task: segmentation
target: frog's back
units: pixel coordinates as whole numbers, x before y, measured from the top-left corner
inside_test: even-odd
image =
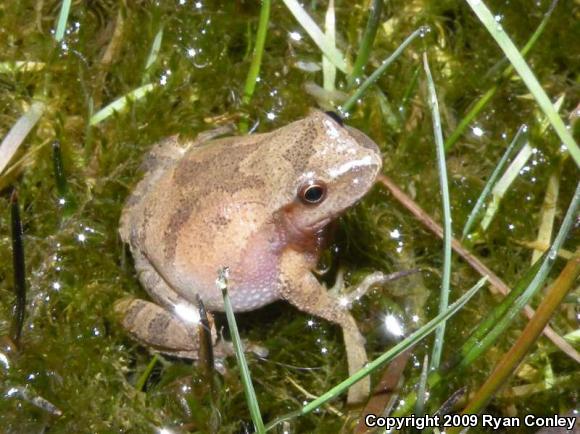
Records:
[[[232,270],[232,284],[236,279],[236,275],[242,275],[254,285],[271,285],[276,278],[276,256],[263,247],[271,244],[271,230],[272,198],[267,195],[272,190],[262,166],[264,162],[255,153],[269,138],[269,133],[244,137],[235,137],[215,140],[190,148],[170,164],[165,163],[154,167],[137,187],[124,210],[121,227],[122,238],[133,248],[143,252],[152,265],[174,289],[186,298],[193,299],[194,293],[199,293],[210,309],[217,309],[221,303],[221,295],[216,292],[214,284],[217,268],[228,265]],[[260,305],[273,301],[275,296],[267,297],[262,294]],[[248,311],[256,307],[255,302],[248,302]],[[258,255],[257,261],[244,259]]]

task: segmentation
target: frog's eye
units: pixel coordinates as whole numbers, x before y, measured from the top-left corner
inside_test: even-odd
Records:
[[[302,202],[308,205],[313,205],[321,203],[326,197],[327,187],[325,183],[321,181],[309,181],[309,182],[301,186],[299,190],[299,197]]]

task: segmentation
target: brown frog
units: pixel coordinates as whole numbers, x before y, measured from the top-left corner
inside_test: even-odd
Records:
[[[196,359],[195,325],[198,320],[195,300],[198,294],[209,311],[223,311],[222,295],[215,284],[218,268],[229,266],[229,294],[235,312],[251,311],[277,300],[286,300],[302,311],[341,325],[346,346],[349,374],[354,373],[367,362],[364,341],[353,318],[313,275],[325,236],[325,227],[342,212],[363,197],[372,186],[382,166],[381,155],[375,143],[360,131],[344,125],[336,115],[313,111],[306,117],[269,133],[216,139],[211,134],[194,141],[181,141],[174,136],[155,146],[146,159],[144,166],[145,176],[128,199],[121,216],[120,235],[131,248],[140,281],[155,303],[138,300],[124,301],[116,306],[124,315],[123,325],[139,340],[163,352]],[[368,378],[349,389],[349,402],[358,402],[369,394]]]

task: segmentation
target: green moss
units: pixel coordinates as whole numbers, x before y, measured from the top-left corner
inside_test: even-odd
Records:
[[[247,2],[203,2],[200,10],[191,2],[100,2],[73,2],[64,48],[56,46],[50,34],[58,16],[60,1],[20,1],[0,6],[0,60],[45,61],[44,70],[0,75],[0,131],[7,132],[34,97],[44,99],[48,110],[13,160],[22,162],[0,177],[0,301],[0,335],[8,334],[13,300],[9,214],[9,184],[18,188],[25,234],[29,305],[21,352],[9,356],[10,368],[0,364],[0,425],[5,432],[154,432],[162,426],[194,432],[237,432],[250,422],[235,362],[230,361],[213,400],[197,369],[185,361],[171,359],[157,365],[143,392],[133,386],[151,359],[148,351],[132,342],[119,328],[111,311],[114,301],[128,294],[142,294],[130,259],[116,234],[122,202],[139,178],[139,161],[155,141],[174,133],[192,137],[222,121],[240,119],[242,89],[250,61],[248,21],[255,30],[259,9]],[[386,26],[379,28],[367,72],[373,69],[413,30],[426,23],[433,29],[423,42],[411,46],[378,82],[384,98],[370,92],[348,121],[378,141],[385,157],[385,170],[435,219],[442,218],[434,149],[423,75],[412,89],[406,110],[385,121],[385,107],[399,107],[412,81],[423,46],[428,48],[446,135],[475,101],[495,80],[488,72],[502,58],[499,50],[464,2],[395,0],[385,3]],[[354,307],[371,354],[379,354],[393,339],[385,334],[382,319],[387,311],[399,314],[409,328],[416,326],[410,316],[417,315],[420,323],[435,315],[443,246],[386,193],[377,188],[342,220],[327,260],[333,271],[344,266],[349,282],[358,282],[366,272],[418,268],[424,272],[375,291]],[[309,328],[308,317],[281,302],[258,312],[239,316],[243,336],[270,349],[266,362],[250,356],[249,362],[265,421],[297,408],[307,398],[290,380],[317,396],[346,376],[340,331],[320,320]],[[516,79],[506,82],[475,123],[485,132],[481,137],[468,132],[448,154],[454,232],[459,233],[476,197],[520,122],[536,125],[542,117],[521,82]],[[535,126],[530,139],[538,151],[526,172],[514,184],[488,233],[473,250],[510,285],[529,267],[530,250],[516,243],[535,239],[546,182],[559,160],[559,143],[551,131],[541,133]],[[296,60],[318,60],[319,52],[280,2],[274,1],[260,78],[248,115],[263,132],[302,116],[316,101],[303,90],[306,81],[322,82],[320,73],[305,72],[293,67]],[[567,93],[562,114],[567,116],[579,99],[577,46],[578,30],[567,1],[561,1],[537,46],[527,58],[550,96]],[[539,23],[549,2],[488,1],[515,42],[521,46]],[[577,391],[567,382],[538,394],[494,400],[492,410],[502,415],[509,409],[547,413],[562,411]],[[365,25],[364,2],[336,2],[340,48],[352,58]],[[437,389],[431,402],[438,405],[459,386],[476,388],[518,333],[515,329],[456,382]],[[445,347],[450,354],[498,299],[484,292],[450,323]],[[578,375],[577,367],[543,338],[529,362],[536,371],[528,381],[541,384],[547,365],[557,377]],[[160,85],[143,99],[91,129],[86,126],[91,113],[150,80]],[[60,140],[69,193],[76,200],[76,210],[68,217],[59,205],[53,170],[51,141]],[[293,422],[295,432],[336,432],[355,423],[323,411]],[[472,285],[479,276],[454,256],[452,282],[453,298]],[[577,181],[577,168],[568,160],[562,170],[559,210],[567,205]],[[7,392],[14,387],[26,387],[30,396],[41,396],[63,412],[59,417]],[[119,15],[123,18],[123,31],[112,65],[100,64]],[[143,70],[154,38],[162,25],[164,34],[158,60],[146,76]],[[574,329],[574,322],[563,313],[556,320],[562,335]],[[414,387],[420,367],[409,367],[407,389]],[[321,23],[325,4],[320,3],[312,16]],[[298,43],[287,36],[290,31],[299,31],[303,38]],[[417,361],[429,349],[417,348]],[[339,401],[334,405],[349,414]]]

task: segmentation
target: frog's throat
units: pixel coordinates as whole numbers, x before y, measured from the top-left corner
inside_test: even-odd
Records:
[[[298,225],[294,216],[296,212],[296,205],[293,204],[286,207],[280,212],[275,220],[278,230],[282,232],[287,242],[292,243],[296,242],[300,244],[300,243],[318,236],[333,219],[335,217],[326,217],[310,225]]]

